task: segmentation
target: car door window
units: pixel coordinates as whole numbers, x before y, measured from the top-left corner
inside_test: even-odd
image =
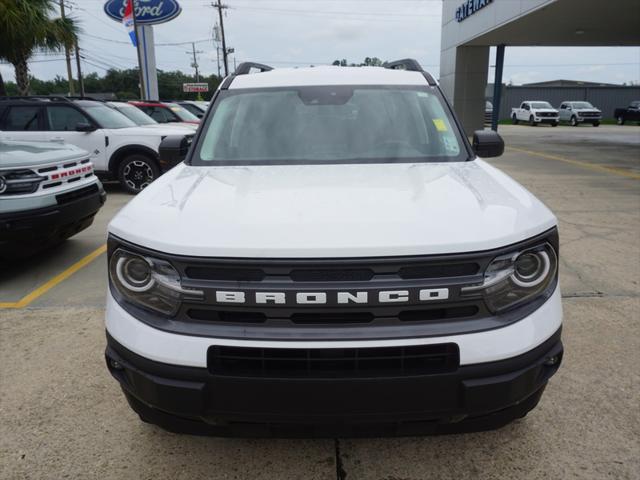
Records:
[[[150,107],[148,111],[146,113],[159,123],[166,123],[170,121],[165,112],[165,109],[157,107]]]
[[[76,125],[79,123],[91,123],[87,117],[79,111],[71,107],[63,106],[47,106],[47,117],[50,131],[76,131]]]
[[[36,131],[41,130],[39,123],[40,110],[40,106],[18,106],[14,107],[10,107],[3,126],[4,131]]]

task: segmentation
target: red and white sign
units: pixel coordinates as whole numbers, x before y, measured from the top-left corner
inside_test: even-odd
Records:
[[[188,93],[201,93],[208,92],[209,88],[207,83],[183,83],[183,92]]]

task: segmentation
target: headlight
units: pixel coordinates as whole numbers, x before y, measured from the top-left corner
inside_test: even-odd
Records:
[[[557,256],[553,247],[548,242],[537,246],[497,257],[490,263],[485,272],[482,284],[462,288],[460,293],[464,296],[481,294],[489,310],[494,313],[501,313],[511,308],[521,305],[541,296],[550,296],[557,271]]]
[[[122,249],[117,249],[109,261],[109,271],[111,282],[125,300],[137,306],[152,310],[170,316],[175,315],[182,301],[186,299],[191,300],[198,300],[204,298],[204,293],[200,290],[182,287],[180,275],[169,262],[151,257],[132,253]]]

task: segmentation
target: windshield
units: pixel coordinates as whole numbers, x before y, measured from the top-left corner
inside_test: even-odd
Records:
[[[89,106],[84,107],[88,114],[92,116],[103,128],[114,129],[133,127],[137,126],[136,124],[119,112],[102,104]]]
[[[178,116],[181,121],[186,122],[199,122],[199,118],[190,112],[180,105],[173,103],[165,103],[170,109],[173,112]]]
[[[158,124],[155,120],[133,105],[127,104],[114,104],[111,106],[124,115],[136,124],[140,126]]]
[[[574,102],[571,104],[573,108],[580,109],[594,108],[593,105],[588,102]]]
[[[553,107],[547,102],[530,102],[531,108],[540,109],[552,109]]]
[[[386,86],[325,86],[321,87],[296,87],[261,89],[229,90],[220,92],[204,129],[204,135],[192,159],[194,164],[211,164],[263,163],[272,164],[395,162],[439,162],[468,160],[468,155],[458,131],[436,89],[424,87]]]

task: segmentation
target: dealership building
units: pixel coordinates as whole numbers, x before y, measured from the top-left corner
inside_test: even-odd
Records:
[[[617,0],[609,2],[601,0],[443,0],[442,33],[440,67],[440,82],[468,133],[483,128],[485,103],[489,71],[489,53],[491,47],[497,47],[495,70],[493,78],[494,90],[493,101],[496,123],[500,111],[508,106],[501,106],[502,90],[502,75],[505,51],[510,46],[640,46],[640,0]]]

